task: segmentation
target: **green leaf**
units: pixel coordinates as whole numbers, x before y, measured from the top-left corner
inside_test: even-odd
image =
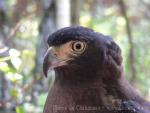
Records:
[[[17,90],[13,88],[11,88],[10,91],[11,98],[12,97],[15,99],[17,99],[19,94]]]
[[[8,66],[7,62],[1,62],[0,60],[0,71],[8,72],[7,71],[9,70],[9,66]]]
[[[41,93],[43,94],[39,95],[37,102],[39,106],[43,106],[45,103],[47,97],[47,93]]]
[[[4,57],[0,58],[0,62],[2,62],[10,60],[11,58],[9,55],[8,57]]]
[[[25,113],[25,111],[23,107],[21,106],[17,106],[16,109],[16,113]]]

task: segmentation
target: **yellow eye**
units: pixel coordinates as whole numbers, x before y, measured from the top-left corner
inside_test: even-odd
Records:
[[[73,52],[78,53],[83,53],[85,51],[86,47],[87,46],[85,42],[77,41],[78,42],[73,42],[71,46],[72,46],[72,48]]]

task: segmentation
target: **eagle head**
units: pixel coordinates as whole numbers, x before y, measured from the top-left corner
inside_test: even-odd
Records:
[[[53,69],[57,72],[64,71],[68,71],[68,72],[72,71],[74,76],[79,76],[77,75],[84,76],[97,75],[96,73],[100,73],[99,75],[109,75],[105,73],[113,73],[114,73],[119,75],[121,71],[120,69],[122,60],[121,53],[121,51],[118,45],[108,36],[103,35],[94,31],[91,29],[79,26],[75,26],[77,27],[69,27],[63,28],[55,32],[49,36],[47,42],[49,47],[45,55],[43,66],[43,71],[45,75],[46,76],[47,76],[48,70],[52,70]],[[109,72],[108,71],[108,67],[111,71]]]

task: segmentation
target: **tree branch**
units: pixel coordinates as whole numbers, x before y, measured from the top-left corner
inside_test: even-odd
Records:
[[[129,19],[126,12],[126,7],[124,1],[125,0],[119,0],[119,3],[120,9],[122,13],[122,15],[126,22],[126,31],[128,36],[128,40],[130,45],[129,56],[129,62],[131,69],[132,76],[131,79],[131,83],[134,84],[136,77],[136,72],[135,61],[134,50],[134,46],[133,41],[132,32]]]

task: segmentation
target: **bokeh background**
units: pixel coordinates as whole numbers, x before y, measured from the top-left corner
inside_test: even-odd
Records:
[[[51,76],[48,78],[44,78],[42,70],[42,63],[44,54],[47,48],[47,44],[46,43],[48,35],[49,35],[56,30],[65,26],[78,25],[86,26],[104,34],[112,36],[114,40],[118,43],[122,50],[124,70],[126,78],[130,81],[133,86],[137,88],[137,91],[146,98],[144,99],[150,100],[150,0],[0,0],[0,113],[42,113],[43,106],[52,80]]]

